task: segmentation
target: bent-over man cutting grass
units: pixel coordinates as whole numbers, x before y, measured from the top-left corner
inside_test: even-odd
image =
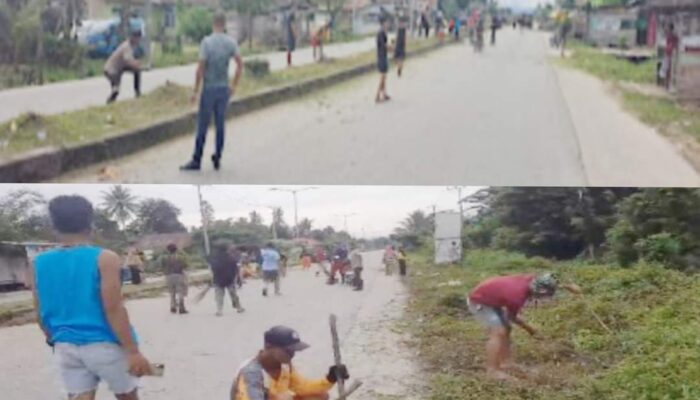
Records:
[[[528,300],[553,297],[559,286],[575,294],[582,294],[581,288],[574,284],[565,284],[559,285],[555,276],[551,272],[540,275],[530,274],[524,274],[496,277],[485,280],[474,288],[467,296],[468,307],[473,316],[487,327],[489,336],[486,346],[486,364],[487,374],[494,379],[503,380],[510,380],[514,378],[506,372],[510,369],[520,369],[513,362],[511,350],[511,328],[512,324],[518,325],[535,338],[539,337],[536,329],[531,326],[518,315]]]

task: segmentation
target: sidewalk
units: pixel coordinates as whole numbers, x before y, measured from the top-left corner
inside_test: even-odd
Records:
[[[39,86],[25,87],[0,91],[0,124],[27,112],[34,112],[44,115],[56,114],[105,104],[106,99],[109,94],[109,84],[103,76],[86,79],[62,82]],[[144,72],[142,76],[142,93],[147,93],[164,84],[168,81],[183,85],[194,85],[195,64],[190,65],[157,69]],[[375,45],[373,37],[357,41],[328,45],[324,47],[324,56],[332,58],[345,57],[373,49]],[[274,52],[247,57],[244,59],[267,59],[270,63],[270,68],[274,71],[286,68],[286,52]],[[297,66],[313,63],[312,49],[308,47],[293,52],[293,65]],[[129,73],[122,81],[120,99],[129,99],[134,97],[132,78]]]
[[[0,293],[0,306],[15,305],[31,301],[32,297],[31,291],[27,290],[20,291],[16,291],[12,292]],[[143,282],[148,285],[142,287],[146,287],[149,285],[156,284],[164,282],[165,277],[161,275],[159,276],[147,276]],[[207,276],[210,274],[209,270],[196,270],[188,272],[188,277],[191,279],[196,279]],[[141,286],[128,284],[126,287],[131,288],[129,291],[137,291]]]

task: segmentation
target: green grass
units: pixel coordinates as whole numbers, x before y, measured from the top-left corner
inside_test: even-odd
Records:
[[[663,132],[668,132],[672,129],[676,129],[691,136],[697,140],[700,140],[700,111],[690,106],[684,106],[671,99],[659,98],[635,93],[623,90],[623,97],[625,106],[638,116],[644,122],[658,128]]]
[[[146,126],[157,121],[174,117],[194,108],[190,102],[191,88],[172,84],[167,84],[140,98],[117,102],[110,105],[90,107],[86,109],[49,116],[34,114],[26,114],[14,120],[0,125],[0,157],[26,152],[39,147],[72,145],[110,136],[130,129]],[[281,70],[257,79],[244,76],[235,96],[241,97],[295,82],[335,73],[348,68],[365,64],[372,61],[376,55],[372,50],[354,56]],[[408,49],[415,49],[432,45],[432,41],[421,42],[411,41]]]
[[[462,267],[437,267],[432,265],[426,252],[412,255],[409,285],[412,294],[408,316],[422,360],[426,364],[432,400],[502,399],[563,400],[606,399],[627,400],[700,399],[700,300],[700,281],[697,276],[690,276],[651,265],[640,265],[627,269],[612,266],[577,263],[557,263],[537,258],[529,259],[517,254],[488,251],[469,251]],[[578,297],[568,294],[557,294],[555,301],[526,306],[523,316],[547,339],[536,341],[518,328],[514,328],[514,352],[518,362],[533,370],[530,378],[507,384],[488,380],[483,372],[485,331],[465,310],[464,295],[484,278],[502,274],[545,271],[554,270],[566,281],[576,282],[585,290],[585,296]],[[594,311],[612,331],[612,336],[595,320]],[[438,286],[449,281],[461,281],[458,286]]]
[[[654,84],[656,80],[656,60],[651,60],[636,64],[626,60],[602,53],[598,50],[589,46],[574,41],[569,48],[574,51],[572,56],[560,61],[565,65],[571,66],[585,71],[600,78],[616,82],[622,82],[620,81],[648,84]]]

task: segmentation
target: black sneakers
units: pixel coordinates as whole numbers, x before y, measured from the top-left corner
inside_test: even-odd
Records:
[[[180,170],[187,171],[199,171],[201,168],[200,163],[197,162],[193,160],[180,167]]]
[[[216,157],[215,155],[212,155],[211,159],[214,167],[214,169],[218,171],[220,168],[220,157]]]

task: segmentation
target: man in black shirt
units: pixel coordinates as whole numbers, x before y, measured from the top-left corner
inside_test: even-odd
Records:
[[[396,62],[397,66],[397,72],[399,78],[402,74],[403,65],[406,55],[406,22],[405,18],[400,18],[399,25],[394,52],[394,58]]]
[[[216,303],[217,307],[216,315],[221,317],[223,309],[223,303],[226,291],[228,291],[232,302],[232,306],[240,313],[245,310],[241,307],[239,298],[236,291],[236,286],[239,276],[239,264],[241,256],[240,253],[232,243],[225,241],[220,241],[214,244],[214,248],[212,254],[208,257],[208,261],[212,269]]]
[[[386,76],[389,67],[388,62],[388,52],[389,50],[387,34],[388,24],[388,20],[385,16],[380,19],[381,27],[376,37],[377,47],[377,66],[380,73],[380,82],[375,101],[379,103],[390,99],[386,92]]]

